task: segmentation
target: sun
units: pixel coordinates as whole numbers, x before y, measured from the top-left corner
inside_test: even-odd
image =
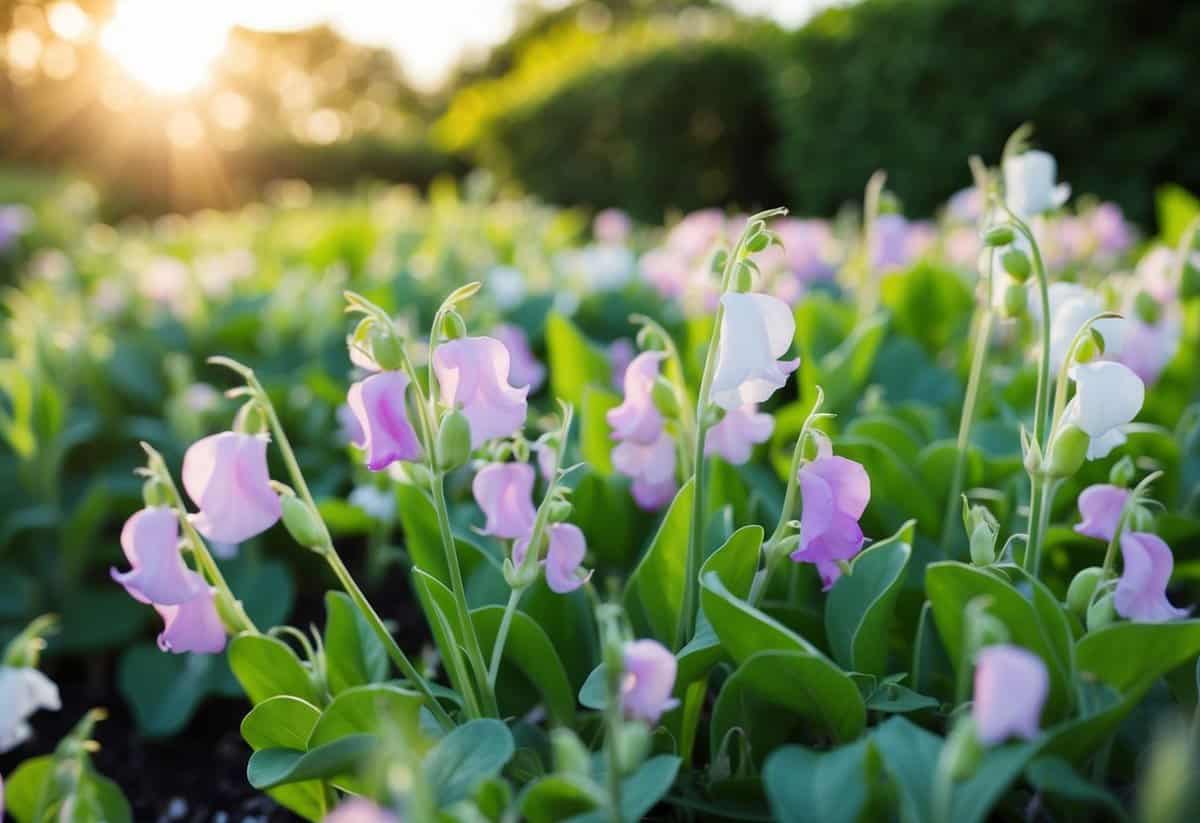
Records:
[[[202,2],[176,2],[172,0],[119,0],[114,15],[101,31],[100,40],[105,50],[131,75],[150,89],[163,94],[183,94],[202,86],[209,77],[211,66],[225,49],[230,26]]]

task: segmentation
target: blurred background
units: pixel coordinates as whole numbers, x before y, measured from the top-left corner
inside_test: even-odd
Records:
[[[1154,187],[1167,181],[1200,188],[1200,156],[1192,145],[1200,123],[1200,4],[1183,0],[1057,0],[859,0],[444,0],[434,3],[376,3],[368,1],[2,0],[0,21],[0,202],[34,198],[46,172],[67,171],[96,183],[103,218],[233,206],[253,200],[272,179],[299,178],[323,185],[350,186],[367,179],[427,185],[435,178],[485,167],[503,185],[560,205],[619,206],[645,221],[709,205],[750,207],[785,202],[799,212],[828,214],[859,195],[870,172],[883,167],[910,215],[927,214],[970,180],[964,160],[971,152],[997,153],[1006,136],[1023,120],[1037,122],[1039,143],[1059,157],[1062,178],[1082,190],[1119,203],[1133,220],[1150,223]]]

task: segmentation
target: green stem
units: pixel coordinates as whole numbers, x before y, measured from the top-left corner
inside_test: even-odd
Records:
[[[1048,444],[1049,384],[1051,368],[1050,356],[1051,321],[1048,288],[1048,277],[1037,241],[1028,225],[1009,210],[1009,216],[1017,230],[1026,238],[1030,245],[1033,257],[1035,275],[1037,279],[1041,304],[1040,357],[1035,404],[1034,437],[1045,457]]]
[[[488,671],[488,679],[489,687],[494,694],[496,680],[504,649],[514,613],[524,590],[515,588],[511,592],[501,621],[493,648],[492,655]]]
[[[1025,560],[1025,568],[1035,578],[1039,577],[1043,541],[1047,530],[1052,501],[1061,481],[1035,476],[1031,489],[1031,501],[1028,539]]]
[[[605,713],[607,729],[605,751],[607,762],[607,782],[610,818],[615,823],[623,823],[621,773],[618,746],[618,739],[622,726],[622,713],[620,689],[620,683],[623,673],[619,668],[611,667],[607,674],[607,695]]]

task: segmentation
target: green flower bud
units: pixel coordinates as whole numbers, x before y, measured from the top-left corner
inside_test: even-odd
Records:
[[[1082,339],[1076,347],[1074,353],[1074,358],[1075,362],[1082,364],[1090,362],[1103,353],[1103,344],[1102,337],[1098,342],[1094,332]]]
[[[590,754],[573,731],[565,727],[559,727],[550,732],[551,749],[553,754],[553,762],[558,773],[587,778],[590,774]]]
[[[1007,225],[999,225],[989,228],[984,234],[984,241],[987,246],[996,247],[1000,247],[1010,245],[1014,239],[1013,229]]]
[[[281,495],[282,519],[288,532],[299,545],[318,551],[323,547],[325,536],[319,515],[304,501],[292,494]]]
[[[722,273],[728,261],[728,252],[722,248],[714,254],[711,265],[711,269],[714,274],[718,274]]]
[[[746,248],[752,253],[760,252],[767,248],[771,241],[770,234],[765,231],[754,234],[750,237],[746,244]]]
[[[735,283],[735,291],[740,292],[749,292],[753,290],[754,282],[754,271],[750,266],[743,262],[737,264]]]
[[[645,724],[639,722],[625,723],[616,736],[617,760],[621,773],[626,776],[637,770],[645,760],[650,750],[651,735],[650,731]]]
[[[652,386],[652,399],[658,411],[668,418],[674,418],[678,416],[680,411],[680,406],[675,386],[665,376],[659,375]]]
[[[1027,472],[1032,476],[1041,471],[1042,462],[1043,458],[1037,441],[1026,435],[1022,432],[1022,444],[1024,452],[1023,459],[1023,464]]]
[[[636,342],[639,349],[643,351],[665,351],[666,345],[658,331],[650,326],[643,326],[638,332],[636,336]]]
[[[995,562],[996,556],[995,548],[997,537],[995,528],[981,522],[973,530],[970,537],[970,555],[973,563],[978,566],[988,566]]]
[[[371,335],[371,354],[376,363],[385,371],[397,371],[403,368],[404,358],[404,343],[392,330],[375,327]]]
[[[228,634],[235,635],[249,628],[242,617],[243,611],[241,601],[234,599],[229,593],[218,588],[215,593],[213,603],[219,617]]]
[[[167,489],[164,484],[156,479],[150,478],[143,485],[143,498],[145,506],[151,508],[167,505],[169,501]]]
[[[1104,573],[1101,567],[1088,567],[1076,574],[1069,586],[1066,600],[1068,609],[1074,613],[1082,619],[1086,617],[1091,600],[1096,588],[1103,579]]]
[[[571,503],[565,500],[555,500],[548,504],[548,513],[549,521],[553,523],[560,523],[566,521],[570,516],[573,511],[573,507]]]
[[[59,623],[58,617],[54,615],[44,615],[35,619],[19,634],[9,642],[0,658],[0,665],[13,668],[36,668],[39,662],[40,656],[46,645],[45,637],[56,631]]]
[[[450,471],[463,465],[468,461],[471,452],[470,439],[470,424],[464,414],[457,410],[452,410],[443,417],[437,436],[437,454],[440,470]]]
[[[1059,479],[1066,478],[1074,475],[1084,463],[1090,441],[1089,436],[1078,427],[1072,424],[1063,427],[1055,436],[1050,446],[1049,457],[1044,468],[1048,477]]]
[[[533,584],[537,579],[540,573],[540,567],[535,563],[525,563],[519,566],[515,565],[510,558],[505,558],[502,568],[504,578],[509,587],[514,590],[522,590]]]
[[[1136,472],[1136,468],[1131,457],[1126,455],[1114,464],[1110,470],[1109,475],[1109,482],[1113,485],[1124,488],[1128,488],[1132,482]]]
[[[1008,318],[1021,318],[1026,313],[1028,297],[1025,287],[1018,283],[1012,282],[1005,287],[1003,302],[1003,315]]]
[[[1105,627],[1116,621],[1117,617],[1114,604],[1114,598],[1110,592],[1099,597],[1088,607],[1086,615],[1086,623],[1088,631],[1095,631]]]
[[[1145,324],[1150,325],[1156,324],[1161,316],[1161,306],[1147,291],[1139,291],[1136,296],[1134,305],[1135,311],[1138,316]]]
[[[1002,256],[1002,264],[1006,272],[1015,280],[1020,283],[1024,283],[1031,274],[1031,265],[1028,256],[1021,250],[1014,247],[1005,252]]]
[[[462,338],[467,336],[467,330],[465,322],[461,316],[456,312],[452,310],[447,312],[443,316],[441,333],[448,340],[453,340]]]

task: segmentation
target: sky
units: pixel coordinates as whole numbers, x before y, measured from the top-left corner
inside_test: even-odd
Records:
[[[228,23],[266,29],[300,28],[327,21],[350,39],[369,44],[389,47],[398,54],[411,80],[422,88],[434,88],[463,53],[478,52],[505,39],[515,25],[519,0],[252,0],[210,0],[205,4],[206,14],[224,17]],[[748,13],[768,15],[785,25],[797,25],[830,0],[731,0],[732,5]],[[545,0],[549,5],[563,0]]]

